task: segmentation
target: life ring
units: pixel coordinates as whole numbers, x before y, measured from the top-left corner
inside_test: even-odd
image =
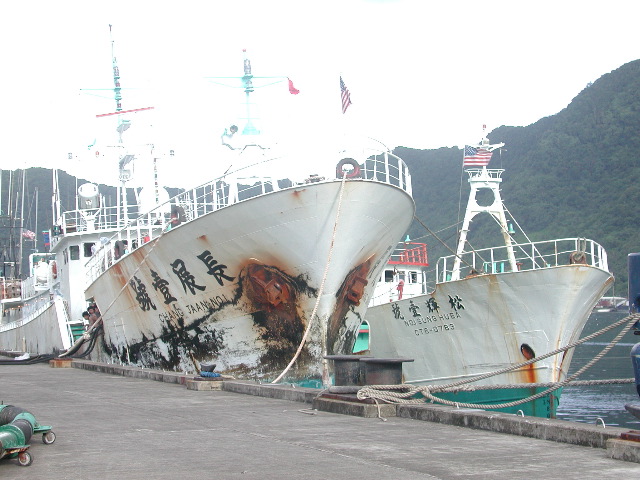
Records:
[[[586,255],[585,252],[575,251],[570,254],[569,259],[569,263],[572,264],[585,264],[587,263],[586,259]]]
[[[126,246],[125,245],[122,241],[119,240],[115,242],[114,247],[114,258],[117,260],[123,256],[124,255]]]
[[[361,173],[360,166],[356,160],[352,158],[344,158],[337,164],[336,171],[336,177],[341,179],[344,175],[347,179],[354,178],[361,178]],[[351,165],[353,169],[349,172],[345,172],[342,168],[346,165]]]
[[[56,279],[57,277],[57,266],[55,261],[51,261],[50,266],[51,264],[51,271],[53,279]]]

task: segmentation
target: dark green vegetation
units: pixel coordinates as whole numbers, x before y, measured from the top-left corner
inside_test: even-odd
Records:
[[[499,127],[487,135],[492,143],[505,142],[505,149],[495,153],[489,167],[505,169],[501,191],[506,206],[533,241],[570,237],[587,237],[599,243],[608,251],[610,269],[616,277],[615,295],[627,296],[627,254],[640,251],[640,163],[637,158],[640,151],[640,60],[629,63],[602,77],[586,88],[562,111],[526,127]],[[421,150],[399,147],[394,152],[406,161],[412,173],[413,191],[417,206],[417,217],[431,230],[448,243],[451,248],[455,248],[456,227],[444,229],[462,221],[469,192],[467,177],[461,168],[463,152],[457,148],[443,148],[436,150]],[[438,256],[450,253],[418,223],[414,222],[410,231],[411,240],[422,238],[430,245],[430,263],[434,268]],[[488,224],[496,224],[486,215],[473,222],[472,229],[477,228],[475,236],[470,236],[470,243],[477,248],[490,245]],[[468,139],[472,143],[480,139]]]
[[[640,143],[640,61],[633,61],[602,77],[586,88],[562,111],[526,127],[499,127],[488,135],[492,143],[504,142],[507,146],[500,152],[495,152],[489,168],[504,168],[502,193],[506,206],[533,241],[567,237],[584,237],[594,239],[608,251],[610,268],[616,277],[615,295],[627,296],[627,254],[640,251],[639,227],[640,223],[640,164],[636,158]],[[412,172],[414,196],[417,204],[417,218],[455,249],[456,229],[462,220],[469,192],[467,177],[462,168],[462,150],[455,148],[442,148],[435,150],[419,150],[399,146],[394,152],[406,161]],[[33,168],[28,170],[26,185],[28,194],[25,200],[25,227],[38,233],[38,248],[43,251],[41,230],[47,230],[52,224],[51,199],[51,169]],[[489,246],[499,240],[493,221],[487,215],[474,221],[469,241],[475,247]],[[418,222],[414,222],[409,233],[411,240],[428,242],[431,262],[434,269],[438,256],[451,253]],[[74,208],[76,187],[84,182],[61,172],[62,210]],[[116,192],[114,187],[100,187],[108,205],[114,205]],[[5,170],[2,183],[3,211],[6,207],[8,177]],[[38,191],[37,228],[34,201],[36,187]],[[471,144],[480,139],[467,139]],[[516,241],[525,241],[523,237],[516,237]]]
[[[52,177],[52,170],[44,168],[29,168],[24,176],[22,170],[8,171],[2,171],[0,190],[1,209],[0,224],[0,262],[18,262],[20,257],[19,245],[22,240],[23,256],[22,278],[28,275],[28,264],[26,259],[32,251],[46,252],[42,231],[51,229],[53,222],[52,199],[53,186]],[[61,189],[60,198],[63,209],[75,209],[75,194],[78,186],[87,182],[71,176],[64,172],[60,172],[59,180]],[[25,229],[37,233],[34,241],[22,238],[20,228],[21,218],[24,218],[23,225]],[[115,187],[106,187],[107,200],[115,200]],[[7,275],[13,274],[7,271]]]

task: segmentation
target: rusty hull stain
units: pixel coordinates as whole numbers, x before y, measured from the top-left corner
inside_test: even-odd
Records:
[[[368,283],[367,277],[370,272],[371,266],[373,262],[373,257],[371,257],[353,268],[347,275],[336,295],[336,303],[335,308],[328,321],[327,330],[327,354],[337,354],[350,353],[357,336],[357,327],[354,331],[342,332],[341,331],[345,325],[346,316],[349,311],[353,311],[353,305],[358,306],[362,298],[364,292],[364,288]],[[339,340],[343,340],[340,344],[348,347],[346,352],[335,352]],[[342,334],[346,338],[339,338]]]
[[[186,327],[183,312],[161,303],[158,307],[169,308],[173,313],[169,320],[163,321],[162,333],[156,337],[143,336],[142,340],[126,347],[108,343],[102,338],[102,347],[107,354],[125,363],[139,363],[149,367],[175,370],[186,361],[195,367],[196,362],[209,361],[225,353],[229,346],[225,344],[225,332],[223,328],[213,328],[217,322],[215,314],[230,305],[238,306],[247,315],[251,315],[258,332],[257,336],[263,341],[265,348],[259,362],[270,370],[284,368],[295,353],[302,338],[306,325],[299,302],[302,295],[317,297],[317,290],[310,287],[303,275],[291,277],[277,267],[260,264],[250,259],[241,270],[233,293],[232,300],[209,306],[206,312]],[[230,366],[230,371],[236,374],[244,372],[255,374],[255,370],[243,364]],[[302,368],[312,359],[305,347],[297,361],[297,368]],[[125,289],[127,295],[132,296],[131,290]],[[118,264],[118,273],[124,278]]]
[[[260,330],[260,337],[263,341],[266,349],[260,359],[260,365],[268,365],[271,370],[284,368],[296,352],[304,334],[307,319],[303,318],[300,297],[305,294],[311,297],[317,297],[317,291],[310,288],[305,280],[300,276],[296,278],[289,276],[277,267],[252,262],[245,266],[241,274],[239,283],[244,292],[244,298],[247,303],[246,311],[252,315],[254,323]],[[298,359],[297,366],[299,367],[309,362],[311,358],[305,345]]]

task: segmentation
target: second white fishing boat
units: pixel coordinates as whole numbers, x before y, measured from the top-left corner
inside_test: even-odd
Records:
[[[595,304],[611,286],[614,277],[609,273],[605,249],[594,241],[580,238],[566,238],[534,242],[527,237],[514,219],[507,220],[507,212],[500,194],[503,169],[487,169],[491,152],[503,144],[491,145],[486,138],[467,153],[478,162],[467,169],[471,191],[455,255],[438,259],[435,286],[428,287],[426,245],[406,242],[394,253],[379,283],[366,317],[369,328],[369,354],[378,357],[406,357],[415,360],[403,365],[405,383],[419,386],[448,384],[475,379],[495,371],[514,366],[557,349],[577,340]],[[482,386],[511,385],[522,388],[502,388],[435,395],[457,403],[498,404],[519,401],[543,390],[530,384],[563,381],[567,376],[574,350],[570,350],[500,375],[482,379],[472,384]],[[468,242],[468,235],[473,217],[481,213],[491,214],[505,244],[493,248],[473,249]],[[558,390],[535,401],[503,409],[514,413],[520,409],[526,414],[545,417],[553,417],[562,391]],[[479,192],[486,194],[482,203],[477,198]],[[516,241],[516,228],[524,241]]]

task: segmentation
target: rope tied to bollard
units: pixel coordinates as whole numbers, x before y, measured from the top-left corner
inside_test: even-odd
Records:
[[[640,318],[640,312],[628,316],[581,339],[548,353],[524,362],[476,377],[442,385],[415,386],[406,384],[400,385],[369,385],[358,391],[357,398],[363,400],[368,398],[381,400],[390,403],[410,404],[423,403],[427,399],[434,403],[467,408],[498,409],[512,407],[536,400],[545,396],[554,391],[569,385],[575,386],[620,383],[634,383],[635,379],[616,379],[600,381],[594,380],[578,382],[574,380],[596,363],[627,333]],[[557,382],[525,384],[512,384],[481,386],[472,386],[468,384],[513,371],[547,358],[569,350],[626,323],[626,325],[610,343],[596,356],[578,371],[561,382]],[[532,388],[548,388],[544,391],[516,401],[498,404],[482,404],[455,402],[437,397],[433,393],[484,390],[511,388]],[[415,398],[416,394],[421,394],[424,398]]]

